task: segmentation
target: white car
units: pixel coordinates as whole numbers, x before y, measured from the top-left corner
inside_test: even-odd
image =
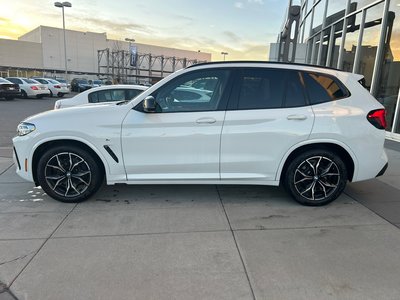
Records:
[[[50,95],[51,97],[55,96],[62,97],[70,92],[68,88],[66,83],[61,83],[58,81],[53,79],[47,78],[38,78],[34,77],[36,78],[31,78],[33,79],[44,85],[46,85],[50,91]]]
[[[13,139],[15,162],[19,176],[41,186],[48,195],[62,202],[78,202],[87,199],[96,192],[104,180],[109,184],[239,184],[285,186],[294,199],[303,205],[325,205],[340,196],[348,180],[354,182],[373,178],[384,173],[388,162],[384,147],[386,122],[384,107],[358,82],[363,76],[332,69],[304,65],[260,62],[220,62],[195,65],[176,72],[154,85],[132,100],[49,111],[28,118],[18,125],[18,136]],[[176,91],[188,86],[196,86],[199,81],[211,81],[205,91],[212,91],[208,101],[173,98]]]
[[[145,90],[149,87],[138,85],[107,85],[90,89],[80,93],[77,95],[71,98],[60,100],[56,100],[54,108],[55,109],[65,108],[80,105],[93,103],[112,102],[132,99]]]
[[[44,85],[35,80],[22,77],[7,77],[6,79],[11,82],[19,85],[21,92],[21,94],[22,98],[35,97],[39,99],[45,96],[49,96],[50,94],[50,90]]]

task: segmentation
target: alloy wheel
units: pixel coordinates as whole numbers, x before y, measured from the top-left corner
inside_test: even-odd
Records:
[[[305,160],[296,168],[294,176],[294,185],[298,193],[305,198],[312,201],[318,201],[323,200],[331,196],[339,186],[340,180],[340,175],[339,168],[333,160],[324,156],[313,156]]]
[[[71,152],[63,152],[56,154],[49,159],[45,167],[45,179],[50,188],[57,194],[64,197],[70,198],[78,196],[82,194],[87,190],[91,183],[92,177],[92,173],[88,163],[80,156]]]

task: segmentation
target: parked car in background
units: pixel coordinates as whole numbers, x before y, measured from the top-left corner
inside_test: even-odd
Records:
[[[74,92],[82,92],[92,88],[92,84],[86,79],[82,78],[74,78],[71,82],[71,91]]]
[[[50,91],[50,95],[51,97],[55,96],[62,97],[70,92],[67,86],[68,85],[64,83],[60,83],[60,82],[53,79],[45,78],[41,78],[33,77],[32,79],[36,80],[37,81],[42,84],[46,85]]]
[[[130,101],[83,106],[50,111],[30,117],[18,124],[18,135],[13,139],[16,170],[21,177],[38,185],[52,198],[65,202],[81,202],[94,194],[105,181],[109,184],[239,184],[284,186],[294,199],[304,205],[325,205],[340,196],[348,181],[355,182],[374,178],[383,174],[388,166],[388,160],[384,149],[386,121],[384,107],[358,82],[363,76],[328,68],[291,64],[260,62],[219,62],[191,66],[173,73]],[[209,81],[198,85],[197,89],[203,88],[209,95],[208,99],[175,98],[176,92],[201,81]],[[96,101],[107,94],[107,90],[92,95]]]
[[[88,80],[89,84],[93,85],[91,86],[94,87],[98,87],[103,85],[103,82],[100,80]]]
[[[54,108],[57,109],[92,103],[112,102],[115,101],[130,100],[134,98],[139,94],[148,88],[148,87],[137,85],[106,85],[101,87],[93,88],[81,93],[72,98],[60,100],[56,101]]]
[[[71,90],[71,86],[69,82],[65,79],[60,77],[57,77],[53,79],[57,81],[58,81],[58,82],[66,84],[68,89]]]
[[[0,78],[0,99],[3,98],[4,98],[7,100],[12,100],[16,97],[19,97],[21,94],[18,84],[15,84],[1,77]]]
[[[49,96],[50,95],[50,91],[47,87],[47,86],[42,84],[35,80],[22,77],[7,77],[6,79],[15,84],[18,84],[21,91],[21,97],[24,98],[32,97],[41,98],[45,96]]]

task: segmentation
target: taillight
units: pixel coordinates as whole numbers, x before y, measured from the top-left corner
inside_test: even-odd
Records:
[[[62,88],[58,85],[55,85],[54,88],[58,89]]]
[[[385,129],[387,125],[386,120],[386,113],[385,109],[379,109],[371,111],[370,111],[367,116],[367,120],[378,129]]]
[[[31,89],[34,90],[38,90],[38,87],[36,86],[31,86]]]

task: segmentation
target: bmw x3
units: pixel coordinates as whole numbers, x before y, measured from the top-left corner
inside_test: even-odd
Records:
[[[303,205],[324,205],[336,199],[343,191],[348,181],[355,182],[373,178],[384,173],[388,163],[384,148],[386,120],[384,107],[362,86],[362,76],[333,69],[302,65],[260,62],[221,62],[194,65],[171,74],[132,100],[83,106],[45,112],[28,118],[19,124],[14,143],[14,158],[19,176],[40,186],[48,195],[62,202],[79,202],[87,199],[97,191],[104,181],[108,184],[234,184],[284,186],[294,199]]]

